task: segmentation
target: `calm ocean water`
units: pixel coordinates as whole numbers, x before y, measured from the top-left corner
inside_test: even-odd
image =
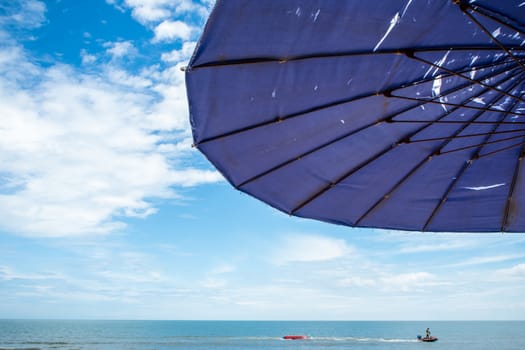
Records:
[[[229,349],[264,350],[311,350],[367,349],[382,350],[440,349],[453,350],[525,350],[525,322],[371,322],[341,322],[247,321],[75,321],[21,320],[0,320],[0,349],[49,350],[165,350],[176,349],[199,350],[224,350]],[[416,336],[423,333],[427,326],[431,328],[432,334],[440,339],[434,343],[421,343],[416,341]],[[283,340],[282,336],[287,334],[308,334],[311,338],[307,340]]]

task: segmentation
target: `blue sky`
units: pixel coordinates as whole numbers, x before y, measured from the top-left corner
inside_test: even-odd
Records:
[[[289,217],[230,187],[191,145],[183,72],[213,4],[211,0],[192,1],[186,0],[0,0],[0,318],[184,319],[332,319],[337,320],[522,319],[525,312],[525,236],[520,234],[436,234],[354,229]]]

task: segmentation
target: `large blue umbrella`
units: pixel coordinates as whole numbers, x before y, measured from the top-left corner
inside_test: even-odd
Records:
[[[187,86],[194,143],[234,187],[292,215],[352,226],[424,231],[488,232],[495,231],[525,231],[525,171],[521,162],[525,151],[525,2],[510,0],[392,0],[386,1],[332,0],[218,0],[186,72]]]

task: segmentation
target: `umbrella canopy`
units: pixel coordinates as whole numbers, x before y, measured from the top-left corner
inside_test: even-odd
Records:
[[[286,213],[343,225],[423,231],[481,232],[525,231],[525,171],[522,160],[525,150],[525,2],[509,0],[392,0],[386,1],[334,0],[218,0],[186,71],[190,116],[195,144],[235,188],[247,193]]]

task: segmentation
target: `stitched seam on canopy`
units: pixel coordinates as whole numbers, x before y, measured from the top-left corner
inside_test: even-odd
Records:
[[[351,176],[391,150],[399,145],[401,143],[396,143],[380,152],[349,171],[339,178],[329,184],[302,202],[297,206],[289,212],[293,215],[298,211],[329,190],[334,187],[339,183],[347,178]],[[407,139],[420,132],[433,124],[427,122],[423,127],[417,130],[410,135],[404,136],[401,140]],[[439,120],[446,117],[459,108],[458,106],[450,111],[446,112],[441,116],[437,119]],[[479,96],[488,91],[488,88],[484,91],[480,92],[478,96]],[[466,125],[459,129],[460,131],[466,127]],[[506,78],[507,81],[511,78]],[[484,112],[479,112],[480,115]],[[474,119],[478,117],[472,118]],[[445,144],[449,142],[443,143]]]
[[[197,142],[192,146],[197,146],[220,139],[238,134],[262,127],[286,121],[295,118],[304,116],[314,112],[354,102],[377,95],[388,95],[395,91],[405,88],[415,86],[433,81],[433,78],[426,78],[418,81],[407,83],[388,89],[387,91],[377,92],[356,96],[352,98],[332,102],[311,108],[284,116],[278,116],[270,120],[234,130],[218,135],[206,138]],[[499,62],[497,63],[492,63],[475,67],[469,67],[469,69],[465,69],[462,73],[468,73],[474,70],[478,70],[508,64],[508,61]],[[509,70],[506,68],[500,70],[496,73],[492,72],[483,78],[488,79],[496,76]],[[413,100],[431,103],[432,100],[414,99]],[[448,77],[454,74],[447,74],[442,77]],[[386,97],[399,97],[397,96],[391,95]],[[474,84],[470,84],[465,86],[470,86]]]
[[[449,195],[459,180],[465,173],[468,167],[472,164],[475,159],[479,158],[479,154],[481,151],[483,146],[480,146],[476,152],[473,155],[469,161],[465,162],[463,166],[450,184],[443,196],[441,200],[435,208],[427,220],[422,230],[425,231],[437,214],[441,209],[448,198]],[[518,104],[516,102],[513,107],[514,107]],[[501,119],[503,120],[508,114]],[[503,96],[499,96],[500,99]],[[464,128],[467,126],[465,124]],[[497,128],[497,125],[494,127]],[[483,112],[479,113],[482,114]]]
[[[253,176],[237,185],[236,188],[239,188],[245,185],[271,173],[279,169],[305,157],[324,148],[344,139],[364,130],[374,126],[382,122],[391,122],[397,116],[419,107],[425,103],[421,103],[407,108],[401,111],[389,115],[379,120],[359,128],[321,145],[313,149],[292,158],[257,175]],[[461,86],[450,89],[448,93],[450,94],[473,85],[471,84],[466,84]],[[479,96],[486,92],[489,89],[487,89],[474,96],[474,97]],[[505,77],[501,83],[511,79],[513,77]],[[468,97],[466,100],[472,99],[473,97]],[[438,119],[446,116],[446,114],[438,118]],[[441,96],[437,96],[436,99],[440,97]],[[428,120],[424,122],[427,124]],[[419,130],[425,129],[423,128]]]
[[[447,140],[436,147],[435,147],[433,152],[427,157],[414,166],[410,171],[395,184],[392,187],[388,192],[373,205],[357,220],[356,219],[355,225],[359,225],[361,221],[378,208],[382,204],[389,199],[394,192],[414,174],[425,164],[432,159],[434,155],[438,156],[447,153],[439,151],[451,142],[451,140]],[[474,120],[482,116],[485,111],[481,111],[471,119]],[[461,128],[458,129],[455,134],[457,135],[463,131],[468,125],[468,123]],[[491,104],[498,102],[504,96],[496,96]],[[521,83],[522,83],[523,79],[520,81],[515,83],[509,90],[513,89]],[[487,135],[485,140],[486,142],[491,135]],[[506,118],[506,113],[505,115],[502,119]],[[483,144],[479,146],[480,150]],[[495,125],[494,129],[498,127]],[[427,225],[425,225],[424,231]]]
[[[471,6],[467,5],[466,6],[460,5],[460,8],[464,14],[468,17],[497,45],[523,69],[525,70],[525,66],[519,61],[517,57],[514,56],[510,50],[506,48],[506,46],[502,43],[483,25],[470,13],[469,14],[468,9],[469,9],[475,12]],[[490,17],[486,17],[493,20],[495,20]],[[496,22],[501,23],[500,20]]]

